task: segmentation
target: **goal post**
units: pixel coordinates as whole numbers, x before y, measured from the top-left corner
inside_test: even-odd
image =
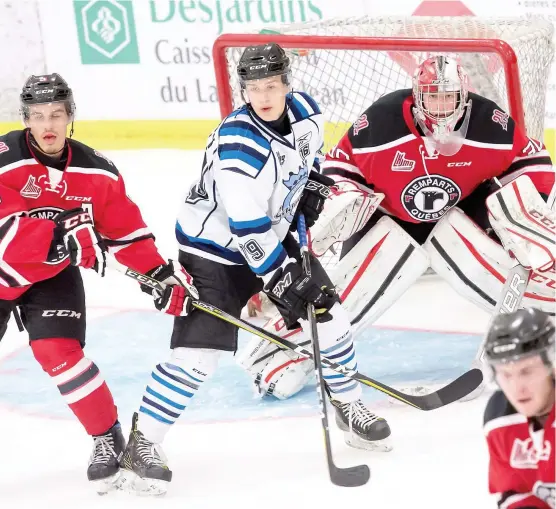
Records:
[[[542,139],[544,127],[544,111],[547,83],[554,51],[552,40],[554,28],[551,23],[540,18],[412,17],[392,17],[376,18],[366,16],[357,18],[339,18],[317,22],[271,28],[256,34],[224,34],[215,39],[213,54],[221,116],[225,116],[243,103],[235,69],[244,48],[250,45],[276,42],[285,48],[292,62],[293,89],[306,91],[317,101],[326,119],[325,145],[328,150],[367,107],[384,94],[403,88],[411,88],[412,74],[423,59],[436,54],[447,54],[458,59],[469,75],[470,89],[495,101],[513,117],[533,137]]]

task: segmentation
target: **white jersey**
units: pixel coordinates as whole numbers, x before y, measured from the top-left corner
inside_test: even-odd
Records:
[[[285,98],[292,132],[283,137],[271,129],[245,106],[231,113],[210,135],[203,160],[201,177],[191,188],[181,208],[176,226],[176,235],[181,250],[225,264],[248,264],[257,275],[267,279],[274,270],[286,263],[288,258],[282,243],[287,234],[312,166],[319,168],[324,131],[323,117],[315,101],[304,92],[292,92]]]

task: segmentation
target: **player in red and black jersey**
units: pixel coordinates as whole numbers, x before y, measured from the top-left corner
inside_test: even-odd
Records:
[[[19,309],[35,358],[51,377],[69,406],[89,434],[94,437],[94,447],[87,473],[90,481],[99,481],[99,490],[108,489],[119,473],[118,457],[125,446],[113,398],[96,365],[84,356],[85,332],[85,295],[79,267],[93,269],[103,276],[106,266],[106,253],[110,253],[124,265],[170,284],[163,295],[152,294],[157,308],[173,315],[187,314],[190,302],[189,291],[195,292],[190,277],[178,264],[166,262],[159,253],[138,208],[126,195],[123,179],[113,163],[97,151],[71,138],[75,106],[71,89],[58,74],[30,77],[24,85],[21,96],[21,111],[26,128],[0,136],[0,330],[5,333],[10,313]],[[66,138],[66,130],[71,123],[70,138]]]
[[[489,331],[485,347],[486,357],[501,390],[492,395],[485,410],[484,427],[489,453],[489,491],[499,496],[498,505],[500,509],[555,509],[555,391],[554,384],[555,378],[554,359],[555,327],[548,315],[534,308],[529,308],[497,316]]]

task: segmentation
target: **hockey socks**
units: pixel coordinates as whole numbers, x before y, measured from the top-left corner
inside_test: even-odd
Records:
[[[36,359],[53,380],[70,408],[90,435],[101,435],[111,428],[117,420],[117,411],[112,395],[99,371],[95,363],[85,357],[80,344],[77,340],[64,338],[50,338],[31,341],[31,348]]]
[[[216,350],[180,347],[173,350],[170,361],[159,364],[153,369],[150,380],[145,390],[139,410],[139,415],[137,427],[148,440],[154,443],[162,443],[166,433],[177,420],[205,381],[213,374],[217,367],[220,351]]]
[[[346,313],[338,302],[329,310],[334,319],[318,324],[318,330],[321,355],[331,361],[342,365],[351,370],[357,370],[357,360],[351,332],[351,327]],[[330,393],[330,397],[338,401],[347,403],[359,399],[362,391],[361,386],[358,382],[323,366],[323,377]]]

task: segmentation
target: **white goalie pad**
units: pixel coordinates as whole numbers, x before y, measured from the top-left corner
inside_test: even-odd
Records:
[[[522,175],[488,197],[486,201],[489,212],[489,219],[494,229],[508,252],[512,252],[520,264],[537,272],[543,272],[553,269],[556,256],[556,215],[540,196],[529,176]]]
[[[424,246],[429,255],[432,269],[450,285],[459,294],[488,312],[493,312],[502,291],[509,272],[515,262],[500,244],[492,239],[458,208],[453,208],[439,221],[429,236]],[[555,302],[553,271],[542,274],[533,273],[522,301],[521,307],[533,306],[553,314]]]
[[[330,275],[342,300],[343,306],[347,312],[354,332],[362,326],[372,324],[429,268],[429,259],[425,250],[396,223],[389,216],[384,216],[376,224],[338,264]]]
[[[336,243],[345,241],[364,226],[375,211],[384,197],[383,193],[373,193],[367,188],[352,181],[337,181],[331,196],[326,200],[324,208],[315,224],[310,231],[310,249],[317,257],[321,256]]]
[[[309,382],[314,372],[314,365],[312,360],[301,357],[288,350],[282,350],[272,343],[260,338],[254,335],[247,345],[238,353],[237,360],[238,364],[250,374],[253,384],[253,389],[256,396],[261,398],[266,395],[272,395],[281,400],[286,399],[296,394]],[[311,349],[310,343],[300,329],[296,331],[288,331],[285,327],[281,316],[277,311],[275,316],[263,327],[269,331],[296,343],[306,341],[306,348]]]

